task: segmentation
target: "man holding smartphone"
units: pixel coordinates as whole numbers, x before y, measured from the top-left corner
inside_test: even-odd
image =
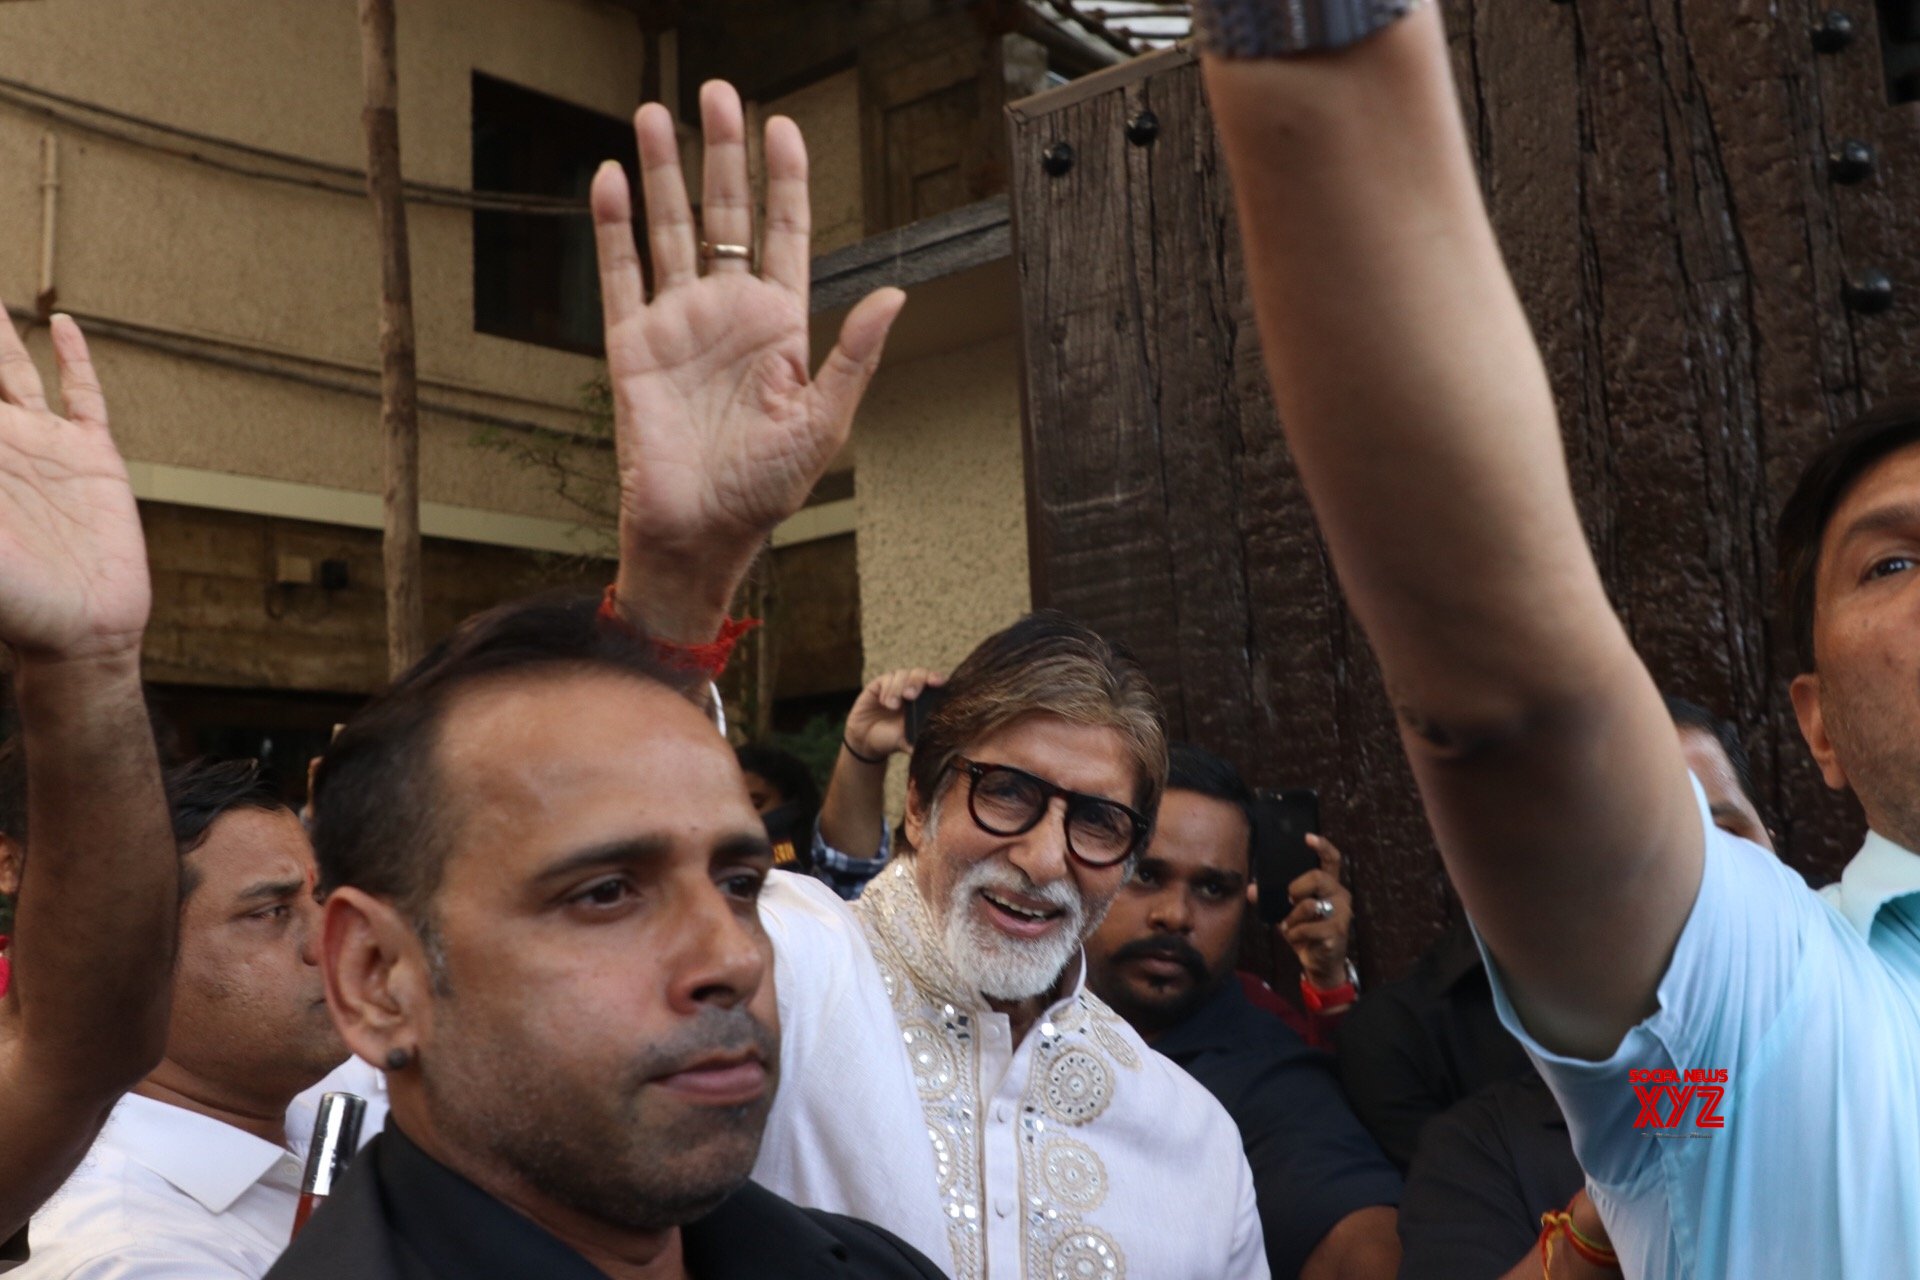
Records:
[[[893,853],[893,834],[885,823],[885,793],[888,768],[893,757],[910,751],[919,728],[945,682],[945,675],[921,667],[887,672],[868,683],[850,710],[831,778],[812,837],[812,861],[816,874],[846,899],[856,899],[868,883],[885,868]]]
[[[1269,1262],[1276,1276],[1393,1276],[1400,1259],[1395,1213],[1401,1178],[1353,1114],[1339,1088],[1332,1061],[1250,1000],[1234,973],[1249,902],[1256,798],[1229,763],[1193,746],[1176,746],[1170,753],[1168,787],[1151,842],[1087,948],[1090,985],[1159,1052],[1183,1067],[1220,1100],[1238,1127],[1252,1170]],[[1314,905],[1323,900],[1296,879],[1298,903],[1323,932],[1302,939],[1303,961],[1315,958],[1327,927]]]

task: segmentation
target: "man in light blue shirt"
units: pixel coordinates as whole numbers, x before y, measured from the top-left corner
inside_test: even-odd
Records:
[[[1502,1017],[1533,1053],[1566,1109],[1590,1190],[1632,1275],[1911,1275],[1920,1264],[1920,859],[1901,842],[1920,843],[1920,774],[1912,773],[1915,687],[1898,689],[1920,596],[1920,415],[1896,407],[1846,430],[1813,459],[1781,517],[1778,540],[1783,602],[1801,669],[1791,688],[1803,734],[1829,786],[1855,791],[1875,828],[1838,883],[1817,894],[1752,845],[1707,825],[1702,884],[1657,991],[1657,1008],[1601,1063],[1558,1054],[1530,1036],[1495,967]],[[1687,1093],[1692,1072],[1707,1074]]]
[[[1614,1054],[1599,1062],[1554,1053],[1528,1034],[1496,969],[1495,992],[1503,1019],[1527,1046],[1561,1102],[1593,1197],[1629,1276],[1822,1277],[1917,1274],[1912,1252],[1920,1234],[1920,1023],[1920,895],[1883,902],[1869,935],[1762,849],[1708,825],[1701,890],[1657,991],[1658,1011],[1630,1030]],[[1894,856],[1919,865],[1920,859],[1872,836]]]
[[[1550,386],[1496,246],[1468,151],[1441,18],[1431,4],[1199,0],[1204,75],[1240,210],[1249,280],[1280,420],[1353,611],[1377,653],[1440,850],[1494,968],[1507,1024],[1522,1034],[1559,1098],[1626,1274],[1667,1277],[1920,1277],[1920,857],[1920,695],[1920,412],[1867,423],[1821,454],[1783,515],[1779,555],[1802,660],[1792,694],[1804,736],[1829,785],[1855,793],[1876,836],[1827,903],[1760,849],[1714,828],[1688,775],[1654,685],[1610,605],[1571,496]]]

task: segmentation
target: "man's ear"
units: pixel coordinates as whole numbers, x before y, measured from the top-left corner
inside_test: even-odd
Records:
[[[921,848],[927,813],[924,801],[915,782],[910,777],[908,784],[904,817],[904,825],[908,843],[916,852]]]
[[[375,1066],[384,1066],[390,1052],[398,1048],[415,1057],[429,1031],[432,979],[425,950],[412,926],[389,902],[344,885],[329,893],[323,914],[321,963],[330,1011],[348,1049]]]
[[[1788,688],[1801,733],[1827,785],[1835,791],[1847,790],[1849,783],[1827,731],[1821,697],[1820,679],[1817,673],[1807,672],[1796,676]]]

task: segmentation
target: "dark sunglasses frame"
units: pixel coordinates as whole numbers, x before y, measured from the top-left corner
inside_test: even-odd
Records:
[[[1070,790],[1015,766],[979,762],[956,756],[947,768],[966,774],[969,782],[968,811],[976,826],[988,834],[1004,837],[1023,835],[1037,827],[1047,814],[1055,797],[1063,798],[1067,801],[1063,824],[1067,850],[1074,859],[1091,868],[1107,868],[1123,862],[1140,848],[1147,837],[1149,825],[1144,816],[1129,806],[1107,798]],[[980,814],[976,801],[980,780],[994,773],[1009,774],[1036,788],[1042,797],[1031,818],[1017,827],[1006,829],[989,824]],[[1105,860],[1086,857],[1074,845],[1073,832],[1076,817],[1090,809],[1113,809],[1124,815],[1132,826],[1133,835],[1126,847],[1116,856]]]

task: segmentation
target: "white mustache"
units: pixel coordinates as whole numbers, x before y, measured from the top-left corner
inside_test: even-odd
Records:
[[[970,895],[981,890],[995,890],[1060,908],[1076,916],[1085,913],[1085,902],[1081,895],[1066,881],[1055,881],[1044,886],[1035,885],[1028,877],[1015,868],[989,861],[976,864],[965,873],[957,887],[957,893]]]

